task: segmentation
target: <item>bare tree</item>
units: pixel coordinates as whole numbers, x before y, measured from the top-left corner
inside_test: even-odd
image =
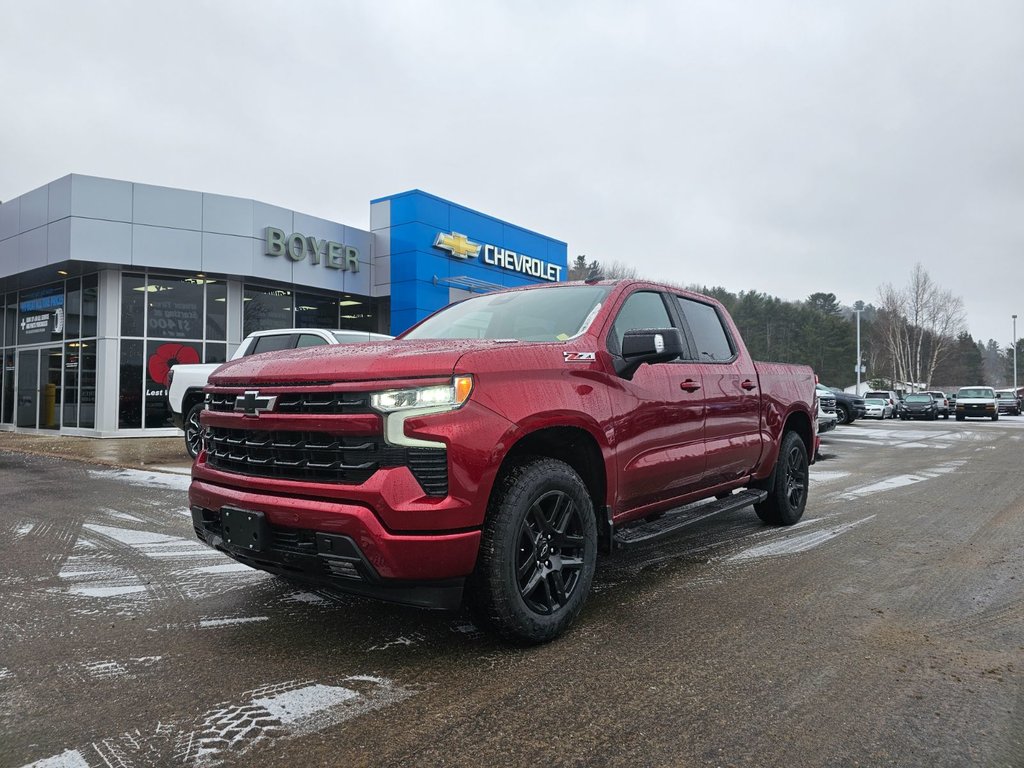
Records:
[[[887,283],[880,287],[880,318],[883,336],[894,366],[894,379],[928,387],[938,363],[949,350],[965,327],[965,312],[962,299],[934,283],[922,265],[918,263],[914,266],[909,284],[902,291]]]

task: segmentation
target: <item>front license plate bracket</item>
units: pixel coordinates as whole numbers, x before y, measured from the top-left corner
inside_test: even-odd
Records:
[[[268,539],[268,529],[265,515],[261,512],[229,508],[225,507],[221,511],[222,533],[225,543],[232,547],[249,551],[262,551]]]

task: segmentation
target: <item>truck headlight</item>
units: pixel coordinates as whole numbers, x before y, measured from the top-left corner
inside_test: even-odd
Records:
[[[454,376],[449,384],[378,392],[370,394],[370,403],[372,408],[383,414],[385,440],[389,445],[419,448],[447,448],[443,442],[419,439],[405,434],[405,419],[456,410],[468,400],[473,387],[473,380],[470,375]]]
[[[370,404],[373,409],[386,414],[400,411],[429,409],[435,412],[457,409],[463,405],[469,397],[473,387],[472,376],[455,376],[449,384],[371,393]]]

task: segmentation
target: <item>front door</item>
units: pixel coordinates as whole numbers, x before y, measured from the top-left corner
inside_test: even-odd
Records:
[[[37,425],[39,384],[39,350],[21,350],[18,355],[17,388],[16,400],[17,404],[16,426],[35,429]]]
[[[62,373],[62,351],[60,347],[51,347],[35,350],[21,350],[18,354],[17,391],[16,397],[17,405],[16,427],[58,430],[60,426],[61,379]]]
[[[62,363],[63,357],[61,347],[51,347],[40,350],[40,362],[39,379],[40,383],[38,413],[38,428],[43,429],[59,430],[60,426],[61,401],[62,389]]]

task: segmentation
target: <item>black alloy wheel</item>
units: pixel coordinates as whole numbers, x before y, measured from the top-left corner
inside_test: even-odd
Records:
[[[592,500],[580,477],[565,463],[554,459],[537,458],[526,460],[507,471],[495,487],[484,528],[477,568],[470,585],[470,601],[490,626],[502,636],[524,643],[546,642],[560,635],[577,616],[589,592],[596,564],[597,532]]]
[[[772,525],[793,525],[801,519],[807,501],[809,484],[809,464],[807,450],[803,441],[797,433],[791,431],[784,434],[779,456],[768,487],[768,496],[765,501],[755,505],[755,511],[761,520]]]
[[[199,403],[192,406],[189,410],[186,416],[184,426],[185,439],[187,452],[194,459],[198,454],[202,447],[202,428],[200,424],[200,415],[204,408],[204,403]]]
[[[538,614],[550,615],[567,605],[578,585],[584,564],[585,546],[582,512],[568,495],[561,491],[551,491],[534,502],[521,524],[516,559],[516,571],[520,594],[525,604]]]

